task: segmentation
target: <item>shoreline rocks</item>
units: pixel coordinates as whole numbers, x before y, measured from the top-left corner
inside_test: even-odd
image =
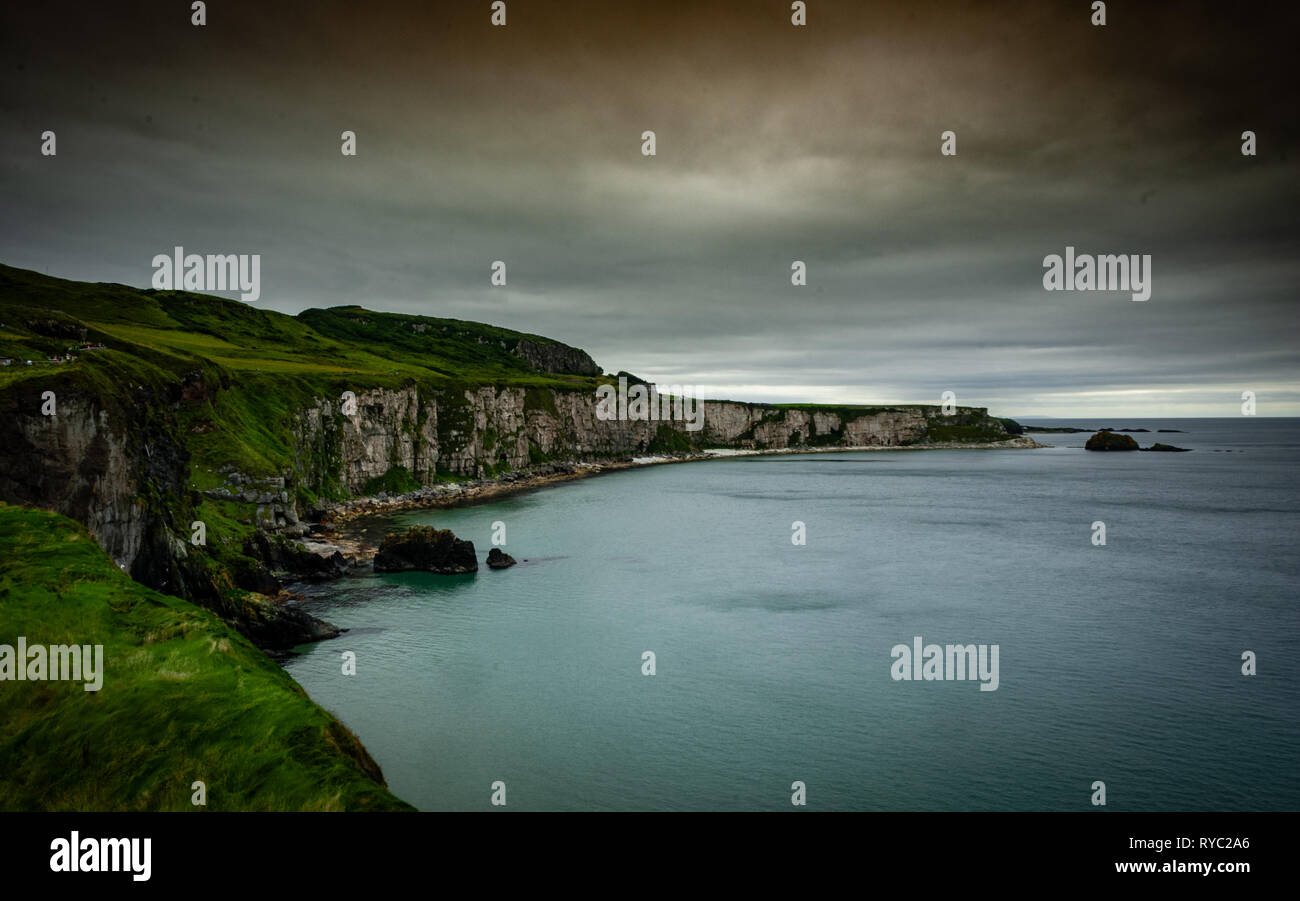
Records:
[[[282,659],[288,656],[291,649],[299,645],[336,638],[347,630],[305,612],[289,599],[252,596],[246,597],[237,617],[237,628],[254,644],[272,656]]]
[[[307,549],[299,542],[284,537],[258,532],[251,536],[244,544],[245,554],[263,565],[260,570],[250,573],[249,577],[265,583],[267,575],[276,584],[275,591],[286,583],[297,581],[315,582],[328,581],[342,577],[350,571],[352,563],[337,551],[329,555],[318,554]],[[264,594],[269,593],[253,583],[240,586]]]
[[[995,443],[835,447],[755,450],[711,449],[696,453],[676,453],[647,457],[630,457],[600,462],[557,461],[488,479],[477,479],[423,487],[404,494],[387,496],[382,502],[377,496],[363,496],[341,501],[325,502],[303,515],[313,541],[344,547],[351,554],[359,545],[350,538],[339,541],[340,531],[350,531],[349,524],[369,517],[422,509],[454,508],[495,501],[508,496],[548,487],[568,481],[648,466],[697,462],[735,456],[774,456],[792,454],[863,452],[900,452],[938,450],[1034,449],[1047,448],[1025,435]]]
[[[449,530],[438,530],[428,526],[413,526],[401,535],[390,533],[385,537],[373,562],[374,572],[391,572],[420,571],[448,575],[474,573],[479,569],[473,542],[459,539]]]

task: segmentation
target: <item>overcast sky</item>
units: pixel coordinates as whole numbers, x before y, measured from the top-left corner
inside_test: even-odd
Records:
[[[263,306],[287,312],[341,304],[484,321],[582,346],[603,366],[740,400],[938,403],[942,391],[1005,416],[1236,416],[1242,391],[1255,391],[1260,415],[1300,415],[1300,360],[1296,342],[1300,280],[1300,166],[1294,69],[1297,4],[1110,2],[1105,27],[1091,26],[1089,1],[988,4],[808,1],[808,26],[791,26],[789,2],[507,2],[507,26],[492,27],[488,1],[339,4],[208,3],[206,27],[191,26],[189,2],[7,4],[0,12],[0,262],[76,279],[149,286],[155,253],[260,253]],[[1042,260],[1070,244],[1080,253],[1151,254],[1153,295],[1143,304],[1123,292],[1045,292]],[[807,262],[808,286],[790,285],[791,261]],[[506,261],[508,286],[491,287],[489,266]],[[42,157],[40,134],[56,131],[58,156]],[[357,156],[339,152],[344,129],[357,132]],[[1242,156],[1242,131],[1257,132],[1258,155]],[[942,131],[957,133],[957,156],[940,154]],[[641,155],[642,131],[656,131],[657,156]]]

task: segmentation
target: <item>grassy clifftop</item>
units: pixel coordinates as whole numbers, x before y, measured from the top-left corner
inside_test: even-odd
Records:
[[[583,351],[546,338],[473,322],[370,312],[357,307],[311,310],[293,317],[234,300],[192,293],[143,290],[115,284],[74,282],[0,264],[0,358],[12,361],[0,371],[0,439],[27,454],[0,467],[0,498],[70,512],[76,504],[59,493],[62,475],[43,470],[42,457],[60,458],[69,472],[85,472],[87,504],[94,505],[103,481],[101,444],[92,444],[88,459],[61,458],[71,439],[46,437],[42,404],[52,393],[61,415],[96,417],[101,410],[135,465],[130,475],[136,499],[153,519],[165,521],[153,532],[180,537],[196,519],[212,527],[207,551],[190,551],[186,575],[154,578],[132,564],[135,578],[187,597],[224,595],[223,606],[234,609],[245,603],[227,575],[251,566],[241,545],[253,530],[229,504],[202,497],[198,492],[220,486],[223,467],[268,480],[298,472],[294,433],[302,410],[344,393],[417,386],[422,397],[443,396],[462,403],[465,388],[487,384],[522,388],[594,391],[597,367]],[[141,565],[152,573],[167,568],[159,548]],[[303,482],[294,500],[303,505],[315,504],[317,497]]]
[[[318,396],[338,396],[341,391],[419,383],[434,388],[487,384],[566,388],[595,386],[590,376],[540,370],[521,355],[519,348],[549,346],[582,353],[548,339],[472,322],[374,313],[355,307],[306,311],[297,318],[236,301],[198,294],[139,290],[120,285],[74,282],[0,265],[0,358],[12,358],[15,364],[0,369],[0,390],[21,382],[39,381],[41,389],[90,392],[108,406],[126,399],[126,389],[138,385],[172,385],[184,380],[195,387],[190,396],[200,402],[236,383],[242,390],[200,410],[190,404],[188,425],[206,438],[197,444],[220,460],[244,463],[249,471],[272,474],[292,462],[280,439],[286,418]],[[86,342],[106,344],[107,350],[75,351],[75,361],[50,364],[48,359]]]
[[[82,527],[61,515],[0,505],[0,643],[15,645],[19,635],[30,644],[103,644],[105,673],[100,691],[86,692],[81,682],[0,681],[0,810],[191,810],[191,783],[206,782],[208,810],[310,810],[409,809],[384,787],[379,769],[350,730],[321,708],[272,660],[211,613],[185,601],[144,588],[119,571]]]
[[[185,387],[177,424],[182,433],[202,438],[185,442],[194,454],[197,470],[232,463],[252,475],[279,475],[294,463],[286,438],[296,414],[319,397],[337,397],[343,392],[418,384],[432,391],[482,385],[595,390],[594,365],[583,351],[543,337],[474,322],[373,312],[356,307],[306,310],[296,318],[235,300],[184,292],[142,290],[115,284],[74,282],[0,264],[0,357],[15,361],[0,370],[0,392],[18,392],[19,402],[35,413],[43,391],[90,395],[108,410],[138,402],[131,389]],[[50,363],[48,357],[67,353],[72,348],[75,361]],[[75,350],[82,343],[104,343],[105,350]]]
[[[0,357],[43,359],[81,341],[101,341],[163,369],[181,369],[202,361],[246,377],[262,374],[308,378],[332,389],[337,385],[396,385],[412,379],[430,383],[504,384],[559,387],[587,386],[583,373],[542,372],[519,354],[521,345],[559,348],[582,353],[550,339],[475,322],[372,312],[356,307],[310,310],[294,317],[233,300],[185,292],[143,290],[115,284],[74,282],[0,264]],[[32,367],[18,367],[3,374],[8,378],[31,376]],[[77,363],[96,359],[94,354],[82,354]]]

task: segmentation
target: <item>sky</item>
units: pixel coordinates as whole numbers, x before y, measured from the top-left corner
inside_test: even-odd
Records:
[[[189,2],[51,2],[0,8],[0,262],[67,278],[150,287],[157,253],[259,253],[262,307],[288,312],[339,305],[483,321],[581,346],[603,367],[733,400],[844,403],[940,403],[942,394],[1013,417],[1239,416],[1243,391],[1255,392],[1258,415],[1300,415],[1300,359],[1296,341],[1300,284],[1300,154],[1293,43],[1300,17],[1293,4],[1109,2],[1100,27],[1087,0],[990,4],[808,0],[806,26],[792,25],[790,2],[506,0],[506,25],[492,26],[489,1],[271,4],[213,0],[195,27]],[[1081,254],[1151,255],[1151,299],[1136,303],[1126,291],[1045,291],[1044,259],[1069,247]],[[791,285],[793,261],[807,264],[807,285]],[[341,153],[343,130],[356,132],[356,156]],[[489,283],[495,260],[506,263],[506,285]],[[55,131],[57,155],[41,154],[44,131]],[[1244,130],[1256,133],[1256,155],[1242,155]],[[942,154],[943,131],[955,132],[955,155]],[[643,154],[644,131],[655,131],[655,155]]]

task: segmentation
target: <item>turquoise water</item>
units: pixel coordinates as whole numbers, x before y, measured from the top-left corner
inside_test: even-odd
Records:
[[[805,782],[809,809],[895,810],[1090,809],[1091,783],[1105,781],[1109,810],[1300,809],[1300,640],[1297,629],[1300,420],[1228,420],[1076,422],[1072,425],[1185,429],[1184,434],[1134,436],[1196,449],[1188,454],[1096,454],[1081,450],[1086,435],[1039,436],[1058,447],[1044,450],[877,452],[741,458],[654,467],[573,482],[482,506],[405,514],[369,524],[373,530],[427,522],[472,540],[484,559],[496,520],[506,523],[507,551],[527,563],[469,576],[371,575],[311,589],[310,611],[352,631],[339,639],[306,647],[286,667],[310,694],[358,733],[398,795],[423,809],[489,809],[493,781],[506,782],[508,809],[791,809],[791,782]],[[890,648],[920,635],[927,643],[999,645],[999,687],[981,692],[976,681],[894,681]],[[1258,676],[1241,675],[1242,651],[1258,655]],[[341,675],[340,654],[357,652],[357,675]],[[1092,522],[1106,523],[1107,546],[1092,545]],[[656,675],[642,675],[642,652],[656,653]],[[790,542],[795,520],[806,523],[807,545]]]

